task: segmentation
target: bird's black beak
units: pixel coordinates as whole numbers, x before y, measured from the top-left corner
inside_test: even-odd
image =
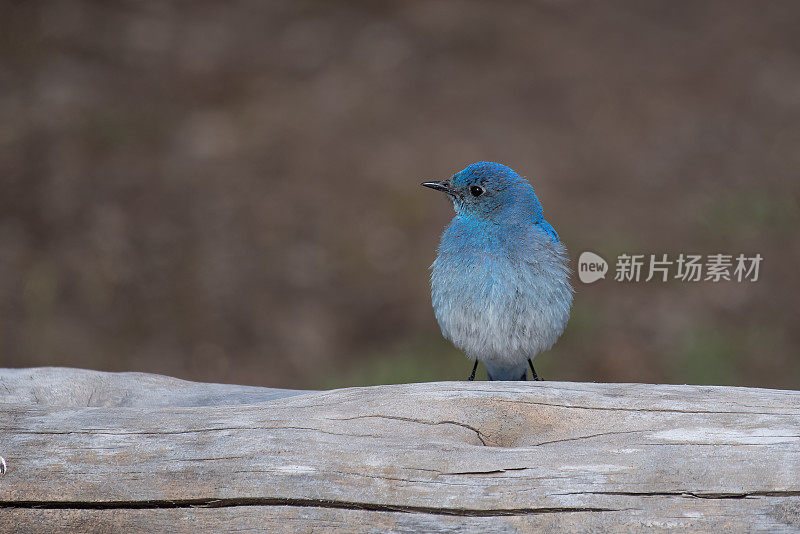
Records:
[[[449,193],[453,190],[449,181],[450,180],[444,180],[442,181],[436,181],[422,182],[421,185],[426,187],[447,193]]]

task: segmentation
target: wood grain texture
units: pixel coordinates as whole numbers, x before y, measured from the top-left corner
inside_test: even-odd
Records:
[[[221,406],[264,402],[308,392],[297,390],[276,389],[225,384],[196,383],[165,376],[134,372],[112,373],[69,368],[42,367],[18,369],[0,369],[0,401],[7,403],[72,407],[138,407]]]
[[[43,370],[0,370],[0,453],[8,464],[0,483],[0,531],[187,531],[447,531],[470,532],[542,529],[563,532],[594,530],[635,531],[645,526],[668,531],[800,531],[800,392],[724,387],[538,382],[447,382],[305,392],[188,383],[150,375],[51,369]],[[36,392],[40,378],[52,393]]]

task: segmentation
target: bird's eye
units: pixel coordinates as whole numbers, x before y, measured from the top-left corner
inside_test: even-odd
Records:
[[[477,186],[471,186],[470,191],[473,196],[476,197],[480,196],[484,191],[481,187]]]

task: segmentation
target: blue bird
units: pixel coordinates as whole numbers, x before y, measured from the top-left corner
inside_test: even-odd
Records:
[[[565,248],[555,230],[543,217],[541,204],[530,184],[509,167],[493,162],[478,162],[470,165],[447,180],[424,182],[420,185],[446,193],[453,203],[455,216],[442,234],[437,257],[432,265],[431,283],[433,308],[443,335],[475,362],[469,380],[473,380],[479,360],[485,364],[489,380],[526,380],[528,364],[534,380],[539,380],[531,360],[538,354],[552,347],[564,330],[568,320],[573,297]]]

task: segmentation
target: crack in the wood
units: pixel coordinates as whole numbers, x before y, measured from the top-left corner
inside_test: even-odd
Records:
[[[465,475],[484,475],[501,474],[510,471],[521,471],[529,469],[529,467],[515,467],[511,468],[503,468],[491,470],[483,471],[472,471],[450,472],[442,472],[439,474],[448,476]]]
[[[238,456],[229,456],[207,457],[185,458],[180,458],[172,459],[169,461],[182,462],[191,462],[208,461],[231,460],[241,460],[249,457],[240,455]]]
[[[632,430],[630,431],[617,431],[607,432],[589,435],[566,438],[554,440],[546,441],[535,444],[535,446],[540,446],[555,443],[573,441],[611,435],[627,434],[636,433],[650,432],[653,430]]]
[[[490,517],[560,513],[599,512],[615,512],[619,509],[595,507],[552,507],[481,509],[414,506],[410,505],[398,505],[362,502],[315,499],[281,498],[236,498],[214,499],[203,499],[153,500],[141,501],[109,501],[93,502],[71,501],[0,501],[0,508],[46,509],[107,510],[130,509],[191,508],[215,508],[249,506],[272,506],[309,507],[386,512],[392,512],[471,517]]]
[[[522,399],[512,399],[494,398],[492,402],[501,402],[517,404],[525,404],[577,409],[609,411],[638,412],[672,413],[693,414],[741,415],[758,415],[787,416],[796,417],[799,413],[765,412],[737,411],[715,411],[693,410],[686,410],[662,408],[637,408],[588,406],[557,404],[555,403],[531,401]]]
[[[430,481],[423,479],[416,479],[397,477],[386,475],[371,475],[363,473],[355,472],[331,471],[329,472],[331,473],[344,476],[351,476],[375,479],[381,481],[391,480],[393,481],[413,483],[427,483]],[[443,481],[442,483],[449,486],[461,486],[474,487],[474,483],[468,481],[464,483],[457,483],[449,481]]]
[[[321,429],[312,427],[286,426],[282,426],[280,427],[258,427],[259,429],[282,430],[304,430],[318,432],[323,434],[353,438],[360,437],[364,437],[380,439],[386,436],[370,434],[361,434],[339,433]]]
[[[368,418],[378,418],[416,423],[434,426],[447,424],[459,426],[473,431],[484,446],[488,445],[484,439],[485,435],[480,430],[465,423],[450,420],[440,421],[428,421],[407,417],[375,414],[373,415],[363,415],[344,418],[332,418],[332,420],[345,421]]]
[[[555,495],[610,495],[614,496],[657,497],[680,497],[704,499],[744,499],[750,497],[793,497],[800,496],[800,491],[786,490],[778,490],[772,491],[760,490],[745,492],[715,492],[683,491],[678,490],[674,491],[647,492],[625,491],[583,491],[560,493],[552,494]]]

